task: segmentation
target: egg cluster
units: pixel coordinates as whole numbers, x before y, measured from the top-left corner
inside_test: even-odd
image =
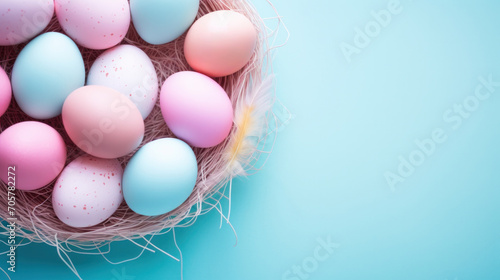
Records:
[[[197,160],[192,147],[209,148],[222,143],[228,136],[233,124],[233,107],[228,94],[213,78],[234,74],[248,63],[256,47],[257,32],[250,20],[241,14],[230,10],[210,12],[195,21],[200,4],[199,0],[167,1],[121,0],[110,1],[90,0],[1,0],[0,5],[0,46],[10,46],[28,42],[16,59],[10,76],[0,67],[0,117],[7,111],[13,97],[22,111],[33,119],[44,120],[60,116],[66,132],[73,143],[85,153],[65,166],[67,154],[66,145],[61,135],[53,127],[38,121],[25,121],[10,126],[0,134],[0,170],[6,170],[10,166],[16,166],[16,188],[29,191],[44,187],[55,180],[52,193],[52,203],[56,216],[67,225],[74,227],[90,227],[110,218],[124,200],[130,209],[141,215],[154,216],[168,213],[181,205],[191,195],[198,176]],[[160,89],[156,70],[148,55],[138,47],[122,43],[132,23],[145,44],[159,45],[171,42],[185,34],[184,52],[186,60],[193,70],[175,73],[166,79]],[[124,170],[117,158],[129,155],[142,144],[145,131],[144,121],[158,102],[165,122],[177,138],[163,138],[145,144],[133,155]],[[78,47],[105,51],[95,59],[86,77],[84,61]],[[50,32],[41,34],[55,15],[64,33]],[[0,179],[7,183],[7,172],[0,172]]]

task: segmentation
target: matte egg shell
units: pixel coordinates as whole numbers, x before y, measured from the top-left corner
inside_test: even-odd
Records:
[[[54,13],[54,0],[0,0],[0,46],[6,46],[19,44],[27,41],[33,38],[42,32],[49,23]]]
[[[127,0],[55,0],[56,5],[55,10],[58,20],[64,31],[81,46],[92,49],[106,49],[114,46],[120,43],[124,38],[130,26],[130,7]]]
[[[160,105],[163,116],[168,126],[176,136],[193,146],[204,148],[212,147],[222,142],[228,135],[231,129],[233,121],[233,110],[231,102],[226,92],[219,84],[209,77],[199,73],[188,71],[172,74],[163,84],[160,95]]]
[[[57,217],[66,224],[73,227],[88,227],[99,224],[109,218],[116,211],[123,200],[121,182],[123,171],[119,162],[115,159],[102,159],[93,157],[88,155],[84,155],[71,162],[63,171],[54,186],[52,197],[52,205]]]
[[[184,48],[186,59],[190,66],[196,71],[212,77],[220,77],[229,75],[236,72],[245,66],[253,55],[257,40],[257,32],[251,21],[243,15],[234,11],[222,10],[207,14],[196,21],[189,30],[186,37]]]
[[[6,183],[13,181],[7,178],[15,176],[15,187],[20,190],[33,190],[38,189],[46,185],[56,178],[63,168],[66,160],[66,146],[60,134],[53,128],[43,123],[32,121],[28,121],[15,124],[3,131],[0,135],[0,171],[0,179]],[[8,171],[12,172],[9,177]]]
[[[197,161],[193,151],[187,144],[180,140],[173,138],[164,138],[150,142],[142,147],[130,160],[125,169],[123,179],[123,190],[125,200],[130,208],[135,212],[142,215],[153,216],[164,214],[169,212],[180,206],[190,195],[196,183],[198,169],[197,165]]]
[[[47,119],[55,117],[61,114],[62,106],[67,96],[74,90],[84,85],[85,81],[85,69],[83,59],[79,50],[75,43],[68,37],[60,33],[50,32],[39,36],[26,45],[17,58],[14,65],[12,73],[12,86],[15,99],[22,110],[30,116],[36,119]]]
[[[140,37],[148,43],[158,45],[170,42],[181,36],[189,27],[193,22],[197,14],[199,7],[199,0],[186,0],[178,1],[166,0],[131,0],[130,4],[133,23]]]
[[[1,116],[5,113],[8,108],[10,104],[12,95],[11,84],[9,78],[3,69],[3,68],[0,67],[0,116]]]
[[[91,155],[102,158],[117,158],[126,155],[136,149],[140,144],[144,135],[144,123],[140,113],[135,105],[127,98],[117,91],[108,87],[91,85],[80,88],[71,93],[65,101],[62,112],[62,116],[63,124],[67,133],[73,142],[82,150]]]
[[[98,57],[91,67],[87,80],[87,85],[100,85],[112,88],[120,92],[134,103],[138,108],[144,120],[151,113],[156,103],[158,95],[158,79],[153,64],[147,55],[140,49],[131,45],[120,45],[106,51]]]

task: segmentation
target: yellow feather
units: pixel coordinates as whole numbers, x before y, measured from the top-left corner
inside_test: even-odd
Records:
[[[234,162],[239,156],[243,146],[244,146],[244,141],[247,135],[247,130],[251,127],[252,123],[252,117],[253,107],[251,106],[246,109],[242,119],[241,121],[242,122],[237,125],[238,128],[236,134],[233,139],[234,139],[234,141],[230,150],[231,150],[231,162],[230,160],[231,166]]]
[[[245,98],[241,98],[236,106],[235,111],[234,124],[236,128],[231,138],[231,142],[226,151],[226,155],[229,163],[226,172],[232,177],[241,175],[245,176],[254,163],[253,161],[256,157],[252,156],[258,151],[258,146],[267,129],[267,114],[272,111],[272,107],[274,102],[273,87],[274,75],[269,75],[257,86],[251,89],[249,94]]]

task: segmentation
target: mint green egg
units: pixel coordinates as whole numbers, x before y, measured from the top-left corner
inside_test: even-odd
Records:
[[[130,0],[130,6],[133,23],[138,33],[142,39],[151,44],[158,45],[170,42],[181,36],[185,32],[186,32],[194,21],[199,8],[199,0]]]
[[[198,169],[196,157],[190,146],[181,140],[173,138],[163,138],[148,143],[138,150],[130,160],[127,165],[124,171],[122,183],[124,199],[129,207],[136,213],[147,216],[154,216],[164,214],[169,212],[180,206],[189,197],[193,190],[197,179]]]
[[[63,104],[67,96],[73,91],[80,87],[84,86],[85,80],[85,70],[83,58],[76,44],[67,36],[63,34],[55,32],[51,32],[40,35],[27,44],[16,59],[12,72],[12,86],[14,97],[16,101],[24,113],[36,119],[47,119],[55,117],[61,114]]]

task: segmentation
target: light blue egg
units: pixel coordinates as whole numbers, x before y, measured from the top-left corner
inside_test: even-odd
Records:
[[[187,31],[193,22],[197,14],[199,7],[199,0],[130,0],[130,5],[133,23],[140,37],[148,43],[157,45],[167,43],[173,41]]]
[[[76,89],[83,86],[85,82],[85,70],[83,58],[77,46],[70,38],[63,34],[55,32],[48,32],[37,37],[24,47],[15,62],[12,73],[12,86],[15,99],[23,112],[36,119],[48,119],[57,116],[61,114],[63,104],[67,96]]]
[[[196,182],[198,170],[196,157],[192,149],[183,141],[173,138],[163,138],[151,142],[143,146],[130,160],[125,169],[122,182],[124,198],[130,208],[136,213],[147,216],[154,216],[164,214],[173,210],[182,204],[189,196],[193,190]]]

